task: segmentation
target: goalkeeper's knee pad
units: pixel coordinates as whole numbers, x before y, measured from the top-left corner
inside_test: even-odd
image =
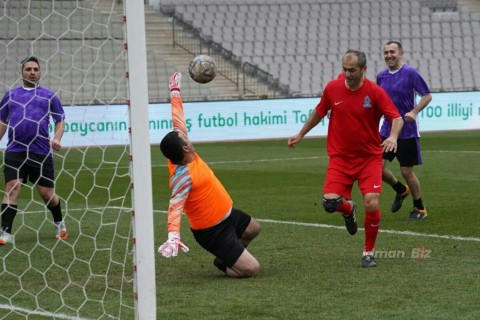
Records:
[[[341,201],[341,197],[334,199],[326,199],[324,196],[323,199],[322,203],[325,210],[326,211],[330,213],[332,213],[336,211],[339,206]]]

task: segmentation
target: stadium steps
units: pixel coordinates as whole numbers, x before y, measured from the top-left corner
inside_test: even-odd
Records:
[[[240,92],[232,82],[218,74],[214,82],[207,84],[197,84],[188,77],[188,63],[194,58],[192,54],[177,46],[173,48],[172,18],[164,16],[163,14],[156,11],[151,6],[145,6],[147,50],[158,60],[164,60],[166,67],[163,75],[159,73],[156,80],[159,81],[159,87],[164,90],[164,94],[168,96],[167,86],[168,76],[173,71],[181,71],[184,76],[182,79],[182,96],[185,101],[190,100],[209,100],[214,99],[219,99],[218,96],[222,96],[226,98],[231,98],[240,95]],[[149,95],[153,98],[159,98],[154,95]]]

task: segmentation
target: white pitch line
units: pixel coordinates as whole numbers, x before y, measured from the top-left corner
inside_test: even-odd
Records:
[[[379,232],[382,233],[411,236],[426,237],[441,239],[454,240],[461,241],[480,242],[480,238],[474,237],[468,237],[448,235],[429,234],[410,231],[402,231],[396,230],[380,229]],[[314,227],[318,228],[343,229],[346,227],[342,226],[324,224],[290,221],[284,221],[269,219],[259,219],[255,219],[261,222],[279,224],[285,224],[301,226]],[[120,209],[126,213],[130,214],[131,208],[123,207],[109,207],[107,208]],[[107,209],[104,207],[99,208],[90,208],[90,210],[97,210],[101,211]],[[153,211],[166,214],[168,212],[164,210],[155,210]],[[86,209],[68,209],[71,211],[84,210]],[[358,230],[364,230],[364,228],[358,228]],[[34,213],[32,212],[23,212],[26,213]]]
[[[216,161],[206,162],[210,165],[224,164],[237,163],[250,163],[267,162],[286,161],[309,160],[314,160],[319,159],[328,158],[328,155],[324,155],[305,157],[297,157],[281,158],[259,159],[242,160],[222,161]],[[460,153],[469,154],[479,154],[480,151],[472,150],[461,150],[457,151],[447,150],[422,150],[422,152],[431,153],[452,153],[456,154]],[[155,164],[151,167],[166,167],[166,164]]]
[[[260,159],[241,160],[221,161],[216,161],[206,162],[210,165],[228,164],[241,163],[254,163],[267,162],[288,161],[309,160],[313,160],[329,158],[327,154],[319,156],[301,157],[280,158]],[[471,151],[465,150],[461,151],[441,150],[422,150],[422,152],[429,153],[452,153],[459,154],[457,153],[474,154],[479,154],[480,151]],[[102,168],[110,170],[127,169],[130,167],[128,166],[119,166],[115,165],[110,167],[105,166]],[[154,163],[150,166],[153,168],[159,168],[167,167],[167,164],[161,160],[164,163],[158,164]],[[70,169],[64,171],[71,172],[76,172],[88,169],[76,169],[74,170]]]
[[[28,314],[29,316],[36,315],[52,318],[58,319],[75,320],[89,320],[85,318],[76,317],[58,313],[43,312],[30,310],[23,308],[4,304],[0,304],[0,310],[2,309]]]
[[[480,238],[474,237],[467,237],[447,235],[428,234],[409,231],[390,230],[386,229],[380,229],[378,232],[391,234],[413,236],[426,237],[451,240],[480,242]],[[344,230],[346,228],[343,226],[331,225],[327,224],[309,223],[304,222],[288,221],[284,221],[269,219],[264,219],[256,218],[257,221],[262,222],[278,224],[282,224],[302,226],[321,228],[338,229]],[[156,210],[154,212],[167,213],[167,211],[161,210]],[[364,228],[358,228],[358,230],[364,230]]]
[[[416,236],[421,237],[426,237],[442,239],[462,241],[467,241],[480,242],[480,238],[472,237],[467,237],[446,235],[428,234],[409,231],[388,230],[384,229],[380,229],[379,232],[384,233],[400,235]],[[345,226],[339,226],[324,224],[308,223],[289,221],[282,221],[267,219],[256,219],[257,221],[269,223],[295,225],[313,227],[323,228],[340,229],[345,229]],[[359,230],[364,230],[363,228],[359,228]]]
[[[319,156],[303,157],[277,158],[265,159],[243,160],[237,160],[215,161],[207,161],[209,165],[214,165],[236,163],[249,163],[266,162],[287,161],[310,160],[315,160],[328,158],[328,156],[325,152],[324,154]],[[480,151],[472,150],[461,150],[457,151],[447,150],[422,150],[422,153],[452,153],[479,154]],[[155,161],[152,165],[152,168],[163,168],[168,166],[166,161],[161,163],[156,163]],[[110,167],[105,166],[104,169],[110,169],[108,170],[117,169],[128,169],[130,166],[119,166],[115,165]],[[64,171],[71,172],[85,171],[88,169],[70,169]]]

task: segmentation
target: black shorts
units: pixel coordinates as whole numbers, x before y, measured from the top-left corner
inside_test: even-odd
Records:
[[[393,152],[383,153],[383,159],[387,160],[391,163],[396,156],[399,162],[401,167],[410,167],[422,164],[422,160],[420,151],[420,147],[419,138],[411,138],[407,139],[397,139],[397,152],[395,153]],[[385,137],[382,137],[382,140],[385,140]]]
[[[4,173],[5,183],[6,183],[12,180],[23,179],[23,183],[27,183],[28,180],[33,183],[44,187],[53,188],[54,186],[54,164],[52,155],[44,155],[32,153],[29,153],[27,158],[27,153],[10,152],[6,152],[4,156]]]
[[[211,228],[198,230],[191,229],[195,239],[199,245],[218,258],[228,267],[232,267],[234,265],[245,249],[240,240],[249,224],[252,218],[247,214],[238,209],[232,208],[231,212],[228,218]]]

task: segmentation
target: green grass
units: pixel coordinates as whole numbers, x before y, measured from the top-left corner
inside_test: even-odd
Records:
[[[412,205],[411,198],[407,198],[402,209],[393,215],[389,210],[395,192],[386,185],[381,199],[382,221],[376,249],[385,254],[377,258],[378,268],[366,270],[359,266],[364,237],[363,229],[351,237],[343,227],[343,219],[337,214],[327,214],[319,204],[327,161],[324,139],[306,139],[294,150],[287,148],[285,140],[197,144],[195,149],[210,165],[229,191],[237,206],[261,221],[263,231],[248,248],[261,262],[261,275],[252,279],[230,279],[213,268],[213,257],[198,246],[189,231],[186,219],[182,221],[182,238],[191,250],[173,259],[166,259],[156,255],[157,319],[477,319],[480,311],[479,236],[480,215],[476,212],[480,205],[480,131],[424,133],[421,140],[424,164],[414,169],[421,182],[423,197],[429,216],[423,221],[408,221],[408,215]],[[64,243],[54,240],[50,217],[41,204],[35,191],[27,186],[23,191],[20,208],[26,212],[18,215],[15,221],[16,246],[0,248],[0,319],[27,319],[51,319],[56,312],[58,319],[79,317],[86,319],[134,319],[133,296],[131,230],[128,153],[124,147],[64,151],[56,158],[59,171],[57,191],[63,199],[70,239]],[[152,147],[152,161],[155,233],[155,250],[166,238],[166,211],[170,194],[166,164],[157,147]],[[363,224],[364,214],[358,187],[354,186],[353,198],[359,204],[358,221]],[[422,247],[428,255],[423,260],[414,257]],[[394,162],[389,167],[399,176],[398,163]],[[5,306],[15,307],[12,312]]]

